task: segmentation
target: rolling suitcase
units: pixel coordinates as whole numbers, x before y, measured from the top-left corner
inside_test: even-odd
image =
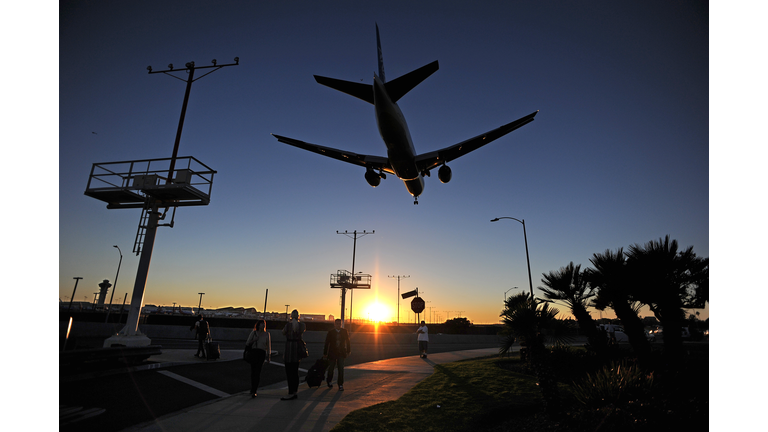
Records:
[[[211,341],[213,340],[209,337],[204,346],[205,350],[206,358],[208,360],[215,360],[220,358],[220,348],[218,343]]]
[[[321,384],[325,376],[325,373],[328,366],[328,361],[324,359],[320,358],[315,363],[308,371],[305,380],[309,387],[320,387]]]

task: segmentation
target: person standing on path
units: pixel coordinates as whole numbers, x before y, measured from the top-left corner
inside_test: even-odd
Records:
[[[427,356],[428,340],[429,342],[428,333],[428,329],[424,321],[422,320],[419,327],[416,332],[418,336],[417,337],[419,348],[421,358],[426,358]]]
[[[339,391],[343,391],[344,375],[344,362],[351,352],[351,345],[349,335],[346,329],[341,327],[341,319],[336,319],[334,323],[334,329],[330,330],[326,337],[324,347],[323,358],[329,360],[327,372],[327,384],[329,388],[333,388],[332,381],[334,372],[334,368],[338,368],[338,377],[337,382]]]
[[[298,371],[301,359],[307,356],[306,347],[302,336],[306,329],[306,325],[298,319],[300,316],[298,311],[294,309],[291,313],[291,318],[282,331],[282,333],[286,338],[285,350],[283,358],[285,363],[286,377],[288,384],[288,396],[282,397],[281,400],[292,400],[297,398],[297,394],[299,382]]]
[[[202,314],[198,314],[198,320],[190,328],[190,330],[194,330],[196,334],[196,338],[198,339],[198,349],[195,355],[197,357],[205,358],[205,352],[204,345],[205,341],[208,337],[209,333],[209,326],[207,322],[203,318]]]
[[[255,351],[255,359],[251,364],[251,385],[250,389],[251,397],[254,398],[257,396],[257,389],[259,384],[261,372],[264,362],[270,363],[271,359],[271,336],[266,330],[266,321],[262,320],[258,320],[255,325],[253,330],[249,336],[246,345]]]

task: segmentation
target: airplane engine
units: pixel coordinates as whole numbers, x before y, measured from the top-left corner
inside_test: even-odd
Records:
[[[452,174],[451,169],[446,165],[444,165],[439,168],[438,173],[438,177],[442,184],[443,183],[447,183],[451,180]]]
[[[368,169],[365,174],[365,178],[369,185],[373,187],[377,187],[380,183],[381,179],[380,175],[376,173],[372,170]]]

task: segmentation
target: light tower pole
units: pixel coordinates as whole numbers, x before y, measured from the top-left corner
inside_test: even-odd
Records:
[[[353,290],[355,283],[355,265],[356,247],[356,243],[358,236],[362,237],[369,234],[374,234],[376,230],[369,232],[364,230],[361,234],[355,230],[352,234],[347,231],[341,232],[337,231],[337,235],[338,234],[346,235],[348,237],[353,238],[353,256],[351,278],[349,290]],[[345,296],[347,287],[341,287],[341,312],[342,328],[345,323]],[[352,306],[350,303],[350,320],[352,317]]]
[[[141,204],[142,212],[134,251],[140,258],[126,324],[119,333],[108,338],[104,342],[103,347],[121,346],[134,347],[148,346],[152,343],[149,338],[141,333],[138,328],[156,233],[160,220],[164,219],[167,210],[172,207],[175,215],[175,210],[179,205],[180,194],[162,197],[149,195],[146,190],[157,189],[156,185],[157,174],[145,176],[151,180],[137,187],[137,178],[127,174],[122,180],[132,178],[133,188],[142,190],[147,199]],[[192,83],[223,67],[239,65],[239,58],[235,57],[235,63],[218,66],[216,60],[212,60],[212,65],[196,67],[194,62],[188,62],[183,69],[173,70],[173,65],[168,65],[168,70],[153,71],[151,66],[147,67],[149,74],[161,73],[186,82],[186,89],[172,154],[165,186],[173,186],[176,181],[182,185],[181,179],[174,180],[174,172],[180,140]],[[187,205],[208,205],[210,190],[206,198],[194,203],[187,203]],[[196,78],[193,77],[196,69],[214,69]],[[90,190],[91,180],[85,193],[100,200],[95,190]],[[181,72],[186,71],[188,75],[186,81],[170,72]],[[120,208],[122,206],[106,198],[109,208]],[[133,197],[133,195],[125,194],[126,190],[118,190],[121,196]],[[124,208],[137,208],[135,203]],[[173,227],[173,220],[169,223],[162,225]],[[215,171],[210,171],[212,186],[212,176]]]
[[[398,312],[397,315],[397,324],[399,327],[400,308],[399,304],[400,296],[400,278],[404,278],[402,279],[411,277],[409,275],[401,276],[403,275],[398,275],[396,276],[389,276],[387,277],[393,278],[397,278],[398,284],[397,305]]]

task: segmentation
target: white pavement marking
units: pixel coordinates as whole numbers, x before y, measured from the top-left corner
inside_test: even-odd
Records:
[[[159,373],[182,382],[197,388],[215,395],[219,397],[227,397],[231,395],[216,389],[203,384],[184,377],[174,373],[167,371],[163,370],[157,372]]]

